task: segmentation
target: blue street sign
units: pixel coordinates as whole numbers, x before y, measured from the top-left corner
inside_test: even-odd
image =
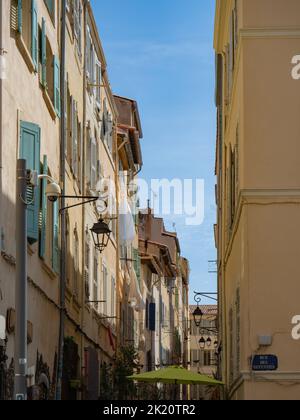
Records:
[[[277,356],[271,355],[257,355],[253,357],[252,362],[252,370],[255,371],[276,371],[278,368],[278,360]]]

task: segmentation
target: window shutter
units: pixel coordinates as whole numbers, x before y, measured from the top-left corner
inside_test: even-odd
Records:
[[[97,174],[97,145],[96,140],[95,138],[91,138],[91,160],[90,158],[91,164],[91,173],[90,177],[91,181],[91,190],[95,190],[96,189],[96,185],[97,179],[96,180]]]
[[[22,22],[23,24],[22,13],[23,5],[22,0],[18,0],[18,31],[21,35],[22,33]]]
[[[42,84],[45,88],[47,84],[46,71],[46,63],[47,59],[46,48],[46,23],[44,17],[42,20],[42,38],[41,43],[42,43],[41,47],[42,63]]]
[[[40,174],[40,129],[37,125],[25,122],[21,122],[20,129],[20,159],[26,159],[27,163],[27,169],[35,170]],[[39,189],[28,188],[28,194],[33,202],[27,206],[27,231],[28,241],[32,244],[38,241],[39,237],[39,202],[40,204],[39,195]]]
[[[31,30],[32,38],[32,46],[31,44],[32,52],[32,59],[35,66],[36,71],[38,67],[38,19],[37,8],[37,4],[36,0],[32,0],[32,32]]]
[[[156,329],[156,304],[154,303],[150,303],[149,308],[149,330],[151,331],[155,331]]]
[[[53,205],[53,234],[52,255],[52,267],[54,271],[55,271],[58,275],[60,271],[59,268],[59,255],[60,257],[59,248],[59,208],[57,200]]]
[[[41,211],[41,234],[39,248],[39,256],[42,258],[46,257],[45,256],[46,244],[46,239],[47,217],[47,199],[46,195],[47,179],[43,179],[42,182],[42,187],[41,192],[42,190]],[[43,159],[43,175],[47,175],[48,173],[48,165],[47,156],[45,155]]]
[[[133,249],[133,251],[134,267],[136,274],[139,285],[141,284],[141,260],[139,255],[139,251],[137,249]]]
[[[54,74],[54,106],[56,113],[59,118],[61,117],[61,107],[60,88],[60,65],[59,60],[55,55],[53,60]]]
[[[102,81],[101,70],[101,64],[97,59],[96,64],[96,85],[97,83],[96,92],[96,99],[99,110],[100,112],[101,106],[101,85]]]
[[[113,120],[111,115],[109,115],[108,118],[108,126],[107,141],[108,147],[112,155],[113,149]]]
[[[72,97],[72,149],[72,167],[74,176],[77,177],[78,173],[78,135],[77,114],[77,106],[76,102]]]

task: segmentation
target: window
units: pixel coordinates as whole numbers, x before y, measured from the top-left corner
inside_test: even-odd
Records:
[[[25,122],[22,121],[20,125],[20,158],[27,159],[27,169],[36,170],[40,175],[40,127],[34,124]],[[27,208],[27,235],[29,243],[33,244],[39,240],[39,216],[40,204],[39,189],[34,189],[28,186],[27,195],[27,201],[30,203]]]
[[[81,0],[73,0],[74,28],[74,36],[76,44],[77,51],[79,56],[81,57],[82,53],[82,7]]]
[[[134,268],[137,278],[139,285],[141,285],[141,258],[140,258],[138,249],[133,249],[133,254]]]
[[[70,135],[69,146],[69,160],[71,157],[71,167],[73,174],[74,178],[79,182],[81,182],[81,156],[82,134],[82,126],[79,120],[78,115],[78,105],[72,96],[70,99],[70,112],[69,125],[68,129],[71,129]]]
[[[39,255],[52,269],[55,273],[59,274],[60,267],[59,236],[59,210],[57,202],[51,203],[47,198],[45,194],[46,192],[47,180],[43,178],[41,185],[40,219],[39,236],[40,234],[39,247]],[[48,169],[47,155],[43,157],[42,173],[45,175],[51,175]]]
[[[85,268],[84,273],[85,289],[85,293],[86,301],[89,301],[91,296],[90,289],[90,246],[88,232],[86,232],[85,251]]]
[[[97,311],[99,307],[99,305],[97,301],[99,301],[98,289],[99,277],[99,268],[97,251],[95,251],[94,261],[94,265],[93,284],[93,294],[94,306]]]
[[[97,59],[96,64],[96,85],[97,85],[95,89],[96,89],[96,100],[99,112],[101,108],[101,87],[102,79],[101,68],[101,64]]]
[[[37,0],[17,0],[17,13],[18,19],[17,30],[22,38],[27,50],[30,54],[36,71],[38,67],[38,23]]]
[[[206,366],[211,366],[212,362],[211,364],[211,351],[204,351],[204,361],[203,365]]]
[[[108,272],[106,267],[103,263],[102,268],[102,300],[104,301],[102,305],[102,313],[105,315],[107,315],[107,309],[108,291]]]
[[[114,277],[112,277],[111,282],[111,317],[114,318],[116,315],[116,281]],[[116,320],[115,319],[112,319],[112,323],[115,325],[116,324]]]
[[[76,227],[74,231],[73,244],[73,257],[74,261],[73,270],[73,292],[75,297],[78,298],[79,294],[78,284],[79,270],[79,240],[78,235]]]

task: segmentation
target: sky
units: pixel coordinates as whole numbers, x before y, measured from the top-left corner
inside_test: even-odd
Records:
[[[143,131],[142,147],[144,166],[140,176],[148,180],[154,179],[203,179],[205,183],[205,218],[201,226],[186,226],[184,216],[164,216],[167,229],[172,230],[175,223],[181,246],[182,255],[189,259],[191,268],[190,289],[190,303],[193,303],[194,290],[202,292],[214,292],[217,287],[216,274],[210,274],[208,261],[216,259],[216,251],[214,243],[213,226],[216,220],[215,197],[215,179],[214,175],[215,163],[216,114],[214,102],[215,82],[215,58],[213,48],[214,0],[113,0],[107,1],[91,0],[107,62],[109,79],[114,94],[135,99],[138,103]],[[209,303],[204,299],[202,303]]]

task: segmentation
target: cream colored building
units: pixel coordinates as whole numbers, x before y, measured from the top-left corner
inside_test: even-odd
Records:
[[[35,2],[23,1],[21,9],[19,1],[2,1],[2,20],[0,24],[5,52],[5,72],[2,81],[2,141],[0,145],[1,151],[1,185],[0,189],[1,201],[0,217],[1,235],[0,279],[0,314],[6,317],[7,325],[7,339],[6,354],[8,358],[8,367],[7,378],[13,381],[14,330],[15,326],[15,309],[14,290],[16,245],[15,241],[16,165],[17,158],[27,158],[28,168],[51,174],[55,179],[59,179],[60,126],[59,57],[58,33],[59,11],[50,10],[44,1]],[[59,325],[58,299],[59,293],[59,218],[57,205],[51,205],[41,198],[44,185],[35,193],[35,200],[28,210],[28,245],[27,249],[28,265],[28,327],[28,384],[33,394],[53,396],[54,390],[52,379],[55,375],[58,340],[58,328],[52,328]],[[7,386],[4,398],[12,398],[13,386]],[[43,39],[43,55],[38,53],[38,39]]]
[[[93,204],[71,208],[66,211],[66,231],[62,231],[59,201],[54,204],[47,201],[45,195],[46,181],[41,183],[28,210],[28,374],[29,398],[55,398],[59,352],[60,290],[65,281],[64,306],[64,367],[62,379],[62,399],[98,399],[100,392],[100,368],[103,363],[111,364],[117,347],[117,285],[119,277],[117,167],[116,123],[118,114],[108,79],[105,59],[93,13],[89,2],[79,0],[67,1],[65,82],[66,88],[62,93],[60,75],[61,67],[61,2],[54,0],[3,0],[2,7],[1,37],[5,54],[5,73],[1,80],[2,93],[1,98],[1,166],[0,215],[1,241],[0,276],[0,316],[7,318],[5,353],[8,358],[4,399],[12,398],[15,313],[14,290],[16,243],[15,245],[16,162],[19,157],[27,158],[28,167],[57,180],[68,197],[65,206],[72,206],[85,200],[76,197],[96,195],[99,190],[99,181],[104,178],[108,180],[114,194],[109,195],[107,218],[112,233],[107,247],[102,255],[95,249],[90,230],[104,211]],[[64,140],[60,134],[62,115],[66,121]],[[61,253],[61,238],[66,241],[66,256]],[[65,110],[61,109],[61,95],[65,95]],[[60,165],[61,157],[65,158],[65,173]],[[61,152],[63,140],[66,146],[62,157]],[[60,268],[65,267],[65,280]]]
[[[300,104],[300,82],[293,77],[294,57],[299,54],[300,22],[300,4],[298,0],[217,0],[216,5],[215,38],[214,44],[217,56],[217,102],[218,112],[217,167],[218,186],[217,190],[218,222],[216,229],[216,239],[218,250],[219,305],[222,352],[221,356],[223,379],[226,383],[228,398],[235,400],[284,399],[300,399],[299,342],[292,339],[292,318],[299,313],[299,267],[297,255],[299,247],[299,169],[300,165],[298,140],[300,128],[299,110]],[[257,355],[278,357],[278,369],[273,371],[253,371],[251,361]]]

